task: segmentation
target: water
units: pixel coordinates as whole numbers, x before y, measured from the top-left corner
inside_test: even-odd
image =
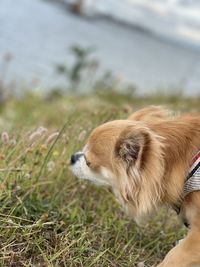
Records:
[[[200,0],[122,0],[84,0],[83,12],[91,16],[99,14],[110,16],[116,19],[130,24],[139,26],[161,36],[175,41],[181,43],[186,43],[184,44],[195,46],[200,49]],[[65,2],[74,2],[78,0],[65,0]]]
[[[73,44],[77,43],[83,46],[95,46],[97,51],[95,56],[101,60],[101,69],[104,70],[110,69],[117,75],[123,76],[125,80],[133,82],[139,89],[141,93],[150,92],[156,89],[163,88],[168,91],[172,91],[184,87],[187,94],[200,94],[200,54],[199,50],[177,45],[141,31],[108,20],[96,19],[92,20],[72,15],[62,6],[40,0],[20,0],[16,1],[8,0],[0,0],[0,59],[5,53],[10,52],[13,56],[13,60],[8,71],[6,80],[10,81],[14,81],[19,84],[30,84],[37,79],[38,90],[46,90],[50,87],[62,84],[62,82],[55,73],[54,66],[58,63],[65,63],[70,64],[73,60],[67,53],[68,47]]]

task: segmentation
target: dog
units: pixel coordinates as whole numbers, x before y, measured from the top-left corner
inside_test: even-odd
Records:
[[[122,205],[123,209],[139,223],[148,215],[160,206],[164,204],[170,205],[178,214],[189,230],[185,239],[172,249],[158,266],[161,267],[195,267],[200,266],[200,151],[200,113],[172,116],[168,110],[158,106],[150,106],[137,111],[125,120],[116,120],[105,123],[93,130],[83,150],[72,155],[71,160],[71,169],[75,176],[84,179],[89,180],[99,185],[103,185],[111,187],[116,197]]]

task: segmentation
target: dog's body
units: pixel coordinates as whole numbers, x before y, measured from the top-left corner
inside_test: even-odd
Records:
[[[171,117],[169,112],[159,107],[149,107],[133,113],[127,120],[119,120],[106,123],[96,128],[92,133],[83,151],[75,154],[72,158],[72,168],[75,175],[81,178],[87,179],[99,184],[111,186],[116,196],[119,200],[126,211],[136,219],[136,221],[141,221],[144,216],[162,204],[167,204],[173,207],[178,207],[183,221],[190,225],[188,236],[173,249],[168,254],[159,267],[187,267],[200,266],[200,191],[193,192],[183,197],[184,184],[191,165],[191,161],[194,156],[200,149],[200,114],[195,114],[173,117]]]

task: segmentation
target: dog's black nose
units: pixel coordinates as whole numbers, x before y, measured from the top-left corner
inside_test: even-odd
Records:
[[[83,154],[81,153],[76,153],[72,155],[71,158],[71,162],[70,160],[71,164],[71,165],[75,164],[82,155],[83,157]]]

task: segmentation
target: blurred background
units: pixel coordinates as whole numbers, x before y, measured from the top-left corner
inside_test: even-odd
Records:
[[[139,94],[150,94],[158,91],[168,93],[183,93],[190,96],[200,95],[200,2],[195,0],[68,0],[0,0],[0,84],[13,92],[14,91],[21,92],[23,88],[43,93],[57,89],[66,91],[87,92],[99,86],[104,88],[112,86],[121,90],[134,89]]]

